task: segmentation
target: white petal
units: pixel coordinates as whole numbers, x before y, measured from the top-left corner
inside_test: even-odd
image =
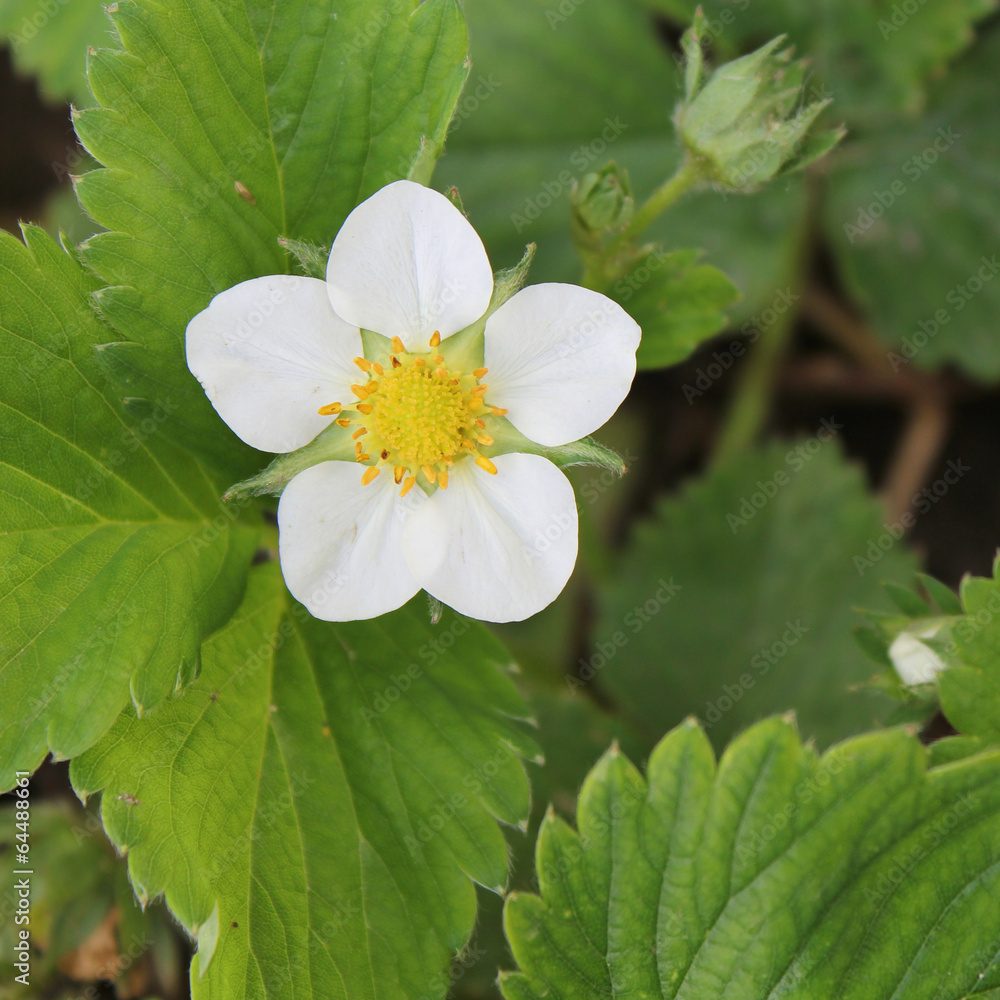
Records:
[[[293,478],[282,494],[278,509],[280,567],[289,590],[316,618],[331,621],[366,620],[397,609],[421,589],[405,563],[402,548],[402,528],[411,512],[426,503],[426,495],[414,489],[404,502],[398,496],[399,489],[386,469],[367,487],[360,483],[365,467],[354,463],[334,461],[316,464]]]
[[[317,409],[332,402],[354,400],[349,387],[361,374],[351,361],[362,352],[360,331],[341,320],[331,308],[324,281],[298,276],[268,276],[245,281],[215,296],[207,307],[189,322],[186,334],[187,363],[220,416],[243,441],[262,451],[284,454],[306,445],[336,417],[318,415]]]
[[[944,669],[946,665],[939,655],[930,647],[908,632],[901,632],[890,646],[889,655],[900,678],[906,685],[917,685],[933,682],[937,674]]]
[[[350,213],[334,241],[328,264],[327,277],[330,298],[337,313],[352,323],[388,337],[399,336],[409,349],[427,351],[429,339],[436,330],[444,338],[470,325],[485,313],[494,289],[490,263],[480,237],[459,210],[443,195],[411,181],[397,181],[379,190]]]
[[[528,286],[516,294],[488,319],[485,329],[484,365],[489,369],[487,402],[507,409],[509,421],[529,439],[549,447],[581,439],[603,425],[615,412],[628,393],[636,371],[635,354],[642,334],[638,325],[617,303],[597,292],[567,284],[551,283]]]
[[[414,576],[428,592],[463,615],[483,620],[500,622],[524,620],[550,604],[561,593],[575,565],[578,545],[578,518],[574,492],[565,475],[545,458],[526,454],[505,454],[494,459],[498,474],[490,475],[467,460],[454,465],[447,490],[439,490],[409,519],[404,534],[404,551]]]

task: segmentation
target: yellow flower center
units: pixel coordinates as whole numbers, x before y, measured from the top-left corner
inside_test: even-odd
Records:
[[[379,382],[378,389],[371,396],[375,429],[402,463],[413,466],[434,465],[456,454],[462,446],[470,414],[460,378],[455,378],[450,371],[413,363],[387,372]]]
[[[485,423],[489,416],[504,416],[507,411],[483,402],[488,387],[478,381],[488,372],[484,367],[469,373],[448,369],[445,357],[439,353],[440,335],[436,332],[430,341],[429,354],[410,354],[398,336],[392,339],[391,367],[387,370],[380,364],[360,357],[353,360],[369,377],[366,383],[351,386],[357,401],[349,404],[333,403],[318,409],[322,415],[340,414],[336,423],[345,428],[355,427],[351,436],[355,441],[356,461],[367,466],[361,481],[366,485],[375,480],[384,465],[392,466],[395,483],[403,485],[399,495],[404,496],[422,475],[428,487],[436,485],[447,489],[449,469],[460,459],[470,456],[485,472],[496,474],[496,466],[478,450],[494,443]]]

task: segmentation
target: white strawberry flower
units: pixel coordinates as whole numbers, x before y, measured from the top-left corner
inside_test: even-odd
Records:
[[[325,281],[306,277],[273,276],[249,280],[222,292],[187,325],[187,362],[221,417],[243,441],[263,451],[288,454],[324,435],[338,458],[304,467],[283,489],[278,510],[280,564],[289,590],[317,618],[334,621],[372,618],[398,608],[422,589],[464,615],[494,622],[521,620],[543,609],[562,591],[576,563],[578,526],[574,492],[563,472],[544,456],[514,451],[518,441],[550,448],[579,440],[604,424],[621,404],[634,378],[640,329],[621,307],[599,293],[569,284],[539,284],[524,288],[490,313],[495,280],[479,234],[446,197],[414,182],[398,181],[381,189],[351,212],[332,245]]]

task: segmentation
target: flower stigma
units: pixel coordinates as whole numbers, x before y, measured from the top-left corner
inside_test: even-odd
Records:
[[[367,465],[361,480],[363,485],[371,484],[385,466],[391,466],[395,483],[401,485],[400,496],[405,496],[421,478],[428,487],[447,488],[450,467],[463,458],[472,458],[481,469],[495,476],[497,467],[478,450],[494,443],[483,416],[503,416],[508,411],[485,403],[488,386],[479,381],[488,373],[485,367],[467,373],[449,369],[440,348],[441,336],[436,331],[429,341],[430,353],[409,353],[398,336],[392,338],[391,368],[358,356],[353,361],[368,378],[366,382],[350,386],[357,400],[346,405],[336,401],[317,410],[322,415],[341,414],[335,422],[345,429],[353,427],[357,463]]]

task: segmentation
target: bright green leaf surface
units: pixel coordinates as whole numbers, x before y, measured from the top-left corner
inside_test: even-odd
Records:
[[[856,143],[832,179],[824,218],[845,280],[885,343],[897,370],[913,364],[925,369],[953,361],[976,379],[1000,379],[1000,343],[996,335],[996,316],[1000,306],[1000,261],[995,256],[1000,219],[1000,178],[994,165],[1000,156],[1000,135],[994,122],[1000,89],[996,68],[1000,55],[1000,33],[993,31],[936,90],[927,115],[916,123],[890,128]]]
[[[15,64],[22,73],[36,76],[42,93],[51,101],[71,100],[79,106],[91,103],[92,99],[86,82],[85,61],[87,46],[107,44],[112,27],[102,0],[0,0],[0,39],[10,47]]]
[[[962,583],[961,598],[965,614],[952,627],[952,639],[960,664],[951,666],[939,675],[938,682],[942,707],[952,725],[961,732],[989,744],[1000,744],[1000,561],[994,565],[995,579],[968,577]]]
[[[816,72],[817,91],[834,98],[833,116],[859,122],[880,121],[898,112],[918,112],[924,102],[927,81],[973,40],[972,25],[996,8],[995,0],[930,0],[906,5],[895,0],[822,0],[816,3],[799,0],[759,3],[748,0],[710,0],[700,3],[708,19],[708,38],[729,58],[738,52],[752,49],[780,34],[786,34],[800,54],[808,57]],[[694,0],[639,0],[644,5],[687,24],[700,4]]]
[[[0,234],[0,349],[6,376],[0,414],[0,449],[4,470],[0,507],[0,700],[7,708],[0,729],[0,787],[11,787],[16,769],[34,771],[49,748],[67,758],[83,751],[104,733],[131,697],[137,705],[149,709],[192,678],[197,669],[200,639],[227,618],[240,600],[256,530],[230,529],[205,466],[166,443],[159,429],[179,402],[168,395],[143,421],[131,421],[101,374],[93,349],[110,334],[89,306],[95,281],[40,230],[28,229],[28,248],[8,234]]]
[[[848,693],[848,687],[870,676],[872,669],[851,636],[858,606],[885,606],[880,580],[910,580],[914,566],[904,546],[889,539],[889,552],[877,544],[886,531],[878,505],[868,494],[860,471],[845,464],[834,441],[814,437],[798,443],[778,443],[740,457],[661,504],[654,518],[638,524],[615,576],[603,589],[588,670],[582,675],[608,692],[655,737],[690,713],[703,718],[716,744],[761,715],[795,708],[804,733],[824,744],[867,727],[882,707],[863,694]],[[670,596],[670,583],[681,589]]]
[[[476,900],[469,878],[498,889],[507,881],[507,851],[494,818],[517,824],[528,818],[528,787],[518,754],[536,755],[536,747],[513,720],[525,714],[524,702],[503,672],[507,654],[481,626],[448,614],[437,627],[428,625],[423,601],[374,622],[334,625],[312,621],[299,606],[290,606],[275,564],[255,570],[242,610],[204,647],[202,673],[183,698],[144,720],[123,716],[103,742],[72,764],[73,785],[84,794],[103,789],[102,814],[112,839],[129,852],[130,876],[142,896],[164,892],[174,914],[198,936],[199,952],[192,975],[196,996],[238,997],[407,998],[444,997],[448,952],[460,949],[472,928]]]
[[[579,834],[553,816],[544,823],[536,850],[542,897],[517,894],[506,905],[506,928],[521,972],[504,976],[507,1000],[571,1000],[629,996],[694,1000],[787,998],[857,1000],[943,1000],[1000,995],[1000,968],[996,948],[1000,917],[995,901],[1000,885],[1000,754],[993,753],[928,772],[920,743],[897,730],[856,738],[818,758],[785,719],[770,719],[744,734],[716,764],[709,742],[695,723],[686,723],[668,735],[652,753],[645,778],[614,748],[588,777],[578,808]]]

